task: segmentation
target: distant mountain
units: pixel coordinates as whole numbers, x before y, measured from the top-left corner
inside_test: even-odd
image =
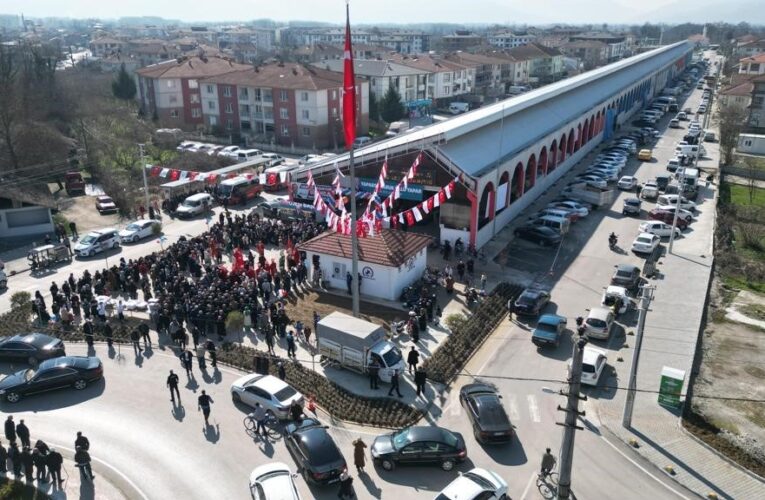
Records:
[[[641,21],[654,23],[658,22],[671,23],[698,22],[702,23],[719,21],[737,24],[741,22],[746,22],[752,25],[765,24],[765,5],[762,1],[744,0],[677,0],[677,1],[644,14],[639,14],[635,16]]]

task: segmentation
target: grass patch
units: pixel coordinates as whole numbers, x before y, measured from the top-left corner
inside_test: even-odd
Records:
[[[754,188],[753,198],[750,203],[749,187],[744,185],[732,184],[724,183],[726,193],[724,193],[722,187],[720,191],[720,196],[722,201],[736,205],[745,206],[756,206],[765,207],[765,188]]]
[[[714,418],[709,418],[708,420],[711,425],[720,430],[724,430],[738,436],[740,432],[738,427],[734,423]]]
[[[765,321],[765,306],[758,304],[750,304],[738,308],[739,312],[748,316],[755,319]]]
[[[735,276],[726,275],[722,277],[724,284],[730,287],[743,290],[747,290],[765,294],[765,282],[749,282],[744,278],[739,277]]]

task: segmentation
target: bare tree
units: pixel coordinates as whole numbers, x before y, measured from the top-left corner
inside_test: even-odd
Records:
[[[750,205],[754,205],[754,199],[757,187],[757,181],[756,177],[760,170],[757,166],[754,160],[747,158],[744,161],[744,163],[747,175],[747,185],[749,200]]]
[[[729,166],[733,161],[733,153],[737,145],[739,135],[743,128],[744,122],[747,116],[746,110],[739,106],[730,104],[719,109],[718,116],[720,127],[720,147],[724,158],[723,163]]]

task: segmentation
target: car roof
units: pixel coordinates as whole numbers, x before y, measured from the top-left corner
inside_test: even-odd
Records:
[[[594,307],[589,311],[588,318],[599,319],[605,321],[611,313],[611,309],[606,308],[602,307]]]
[[[583,353],[583,363],[588,364],[594,364],[599,356],[607,357],[605,351],[601,349],[596,348],[589,346],[585,346]]]
[[[481,383],[474,383],[472,384],[467,384],[461,388],[460,392],[466,395],[479,394],[488,393],[497,394],[497,389],[493,386],[489,384]]]
[[[94,359],[99,361],[97,357],[79,356],[64,356],[50,359],[41,362],[38,367],[39,370],[45,370],[57,367],[87,368]]]
[[[25,343],[33,345],[36,347],[41,347],[47,345],[52,342],[59,340],[55,338],[42,333],[33,333],[19,334],[9,338],[8,341],[16,341]]]
[[[624,287],[616,285],[611,285],[606,288],[605,295],[627,295],[627,291]]]
[[[543,314],[538,320],[538,324],[542,324],[557,325],[561,323],[566,321],[565,317],[553,314]]]
[[[323,426],[317,426],[302,430],[296,433],[295,436],[312,455],[308,457],[310,462],[314,463],[314,461],[319,460],[323,463],[344,459],[337,446]]]
[[[288,386],[288,384],[280,379],[274,376],[270,375],[264,375],[252,379],[245,385],[252,385],[262,389],[272,394],[276,393]]]
[[[626,272],[633,272],[636,270],[640,271],[640,268],[634,265],[630,264],[619,264],[617,267],[617,271]]]
[[[432,426],[415,426],[409,428],[409,436],[412,441],[432,441],[443,442],[445,441],[444,437],[445,433],[450,431],[440,427]]]

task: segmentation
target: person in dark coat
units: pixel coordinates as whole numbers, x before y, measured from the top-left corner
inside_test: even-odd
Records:
[[[94,339],[94,328],[90,317],[88,317],[82,327],[84,336],[88,346],[92,346]]]
[[[93,475],[91,467],[91,459],[89,454],[86,450],[81,447],[77,447],[76,452],[74,456],[74,460],[77,467],[80,468],[81,477],[91,481],[96,477]]]
[[[373,358],[371,363],[368,367],[368,371],[370,383],[370,389],[376,390],[379,389],[378,383],[379,381],[379,372],[380,366],[377,361],[377,360]]]
[[[89,447],[90,445],[89,441],[87,437],[83,435],[81,431],[77,431],[77,436],[75,440],[75,448],[79,447],[86,451],[89,451]]]
[[[423,395],[425,391],[425,386],[427,379],[427,375],[423,367],[421,367],[416,370],[414,379],[416,386],[417,396]]]
[[[173,372],[173,370],[170,370],[169,375],[166,382],[166,385],[169,389],[171,397],[171,401],[175,404],[175,396],[177,395],[179,403],[181,402],[181,399],[178,386],[179,386],[179,380],[178,375]]]
[[[416,371],[419,360],[419,353],[413,345],[409,353],[408,352],[407,360],[409,372],[411,374]]]
[[[21,442],[22,447],[25,448],[31,447],[30,436],[30,432],[28,428],[24,423],[22,418],[16,426],[16,433]]]
[[[139,329],[135,328],[131,330],[130,337],[133,348],[136,355],[140,355],[142,351],[139,340],[140,340],[140,335],[138,330]]]
[[[353,498],[354,496],[352,485],[353,480],[347,472],[348,471],[344,471],[340,477],[340,488],[338,494],[338,498],[342,499],[349,498]]]
[[[46,457],[46,464],[51,475],[51,478],[54,483],[54,486],[60,485],[63,481],[61,477],[61,469],[63,461],[62,455],[54,449],[51,449]]]
[[[7,465],[8,453],[6,449],[2,444],[2,442],[0,442],[0,473],[3,474],[7,473]]]
[[[181,363],[186,372],[188,379],[192,376],[193,361],[193,357],[192,353],[188,350],[184,350],[180,355]]]
[[[16,442],[14,440],[9,447],[8,451],[8,455],[15,478],[18,479],[22,476],[22,470],[21,453]]]
[[[211,362],[211,367],[217,367],[217,355],[216,346],[212,340],[208,340],[205,345],[206,349],[210,356]]]
[[[20,454],[20,461],[23,468],[27,483],[31,483],[34,479],[34,463],[32,455],[29,447],[24,447]]]
[[[17,438],[16,431],[16,427],[12,415],[9,415],[6,420],[5,425],[5,436],[7,440],[11,443],[15,442]]]
[[[35,477],[38,482],[42,483],[47,481],[46,458],[37,448],[32,451],[32,456],[33,462],[36,472]]]
[[[277,369],[278,375],[281,380],[285,380],[286,378],[286,371],[282,362],[277,363]]]
[[[354,451],[354,463],[359,473],[364,472],[365,462],[365,450],[367,446],[361,438],[359,438],[353,441]]]
[[[391,377],[391,386],[389,391],[388,396],[392,396],[394,389],[399,397],[403,397],[399,389],[399,375],[398,370],[394,370],[394,371]]]

